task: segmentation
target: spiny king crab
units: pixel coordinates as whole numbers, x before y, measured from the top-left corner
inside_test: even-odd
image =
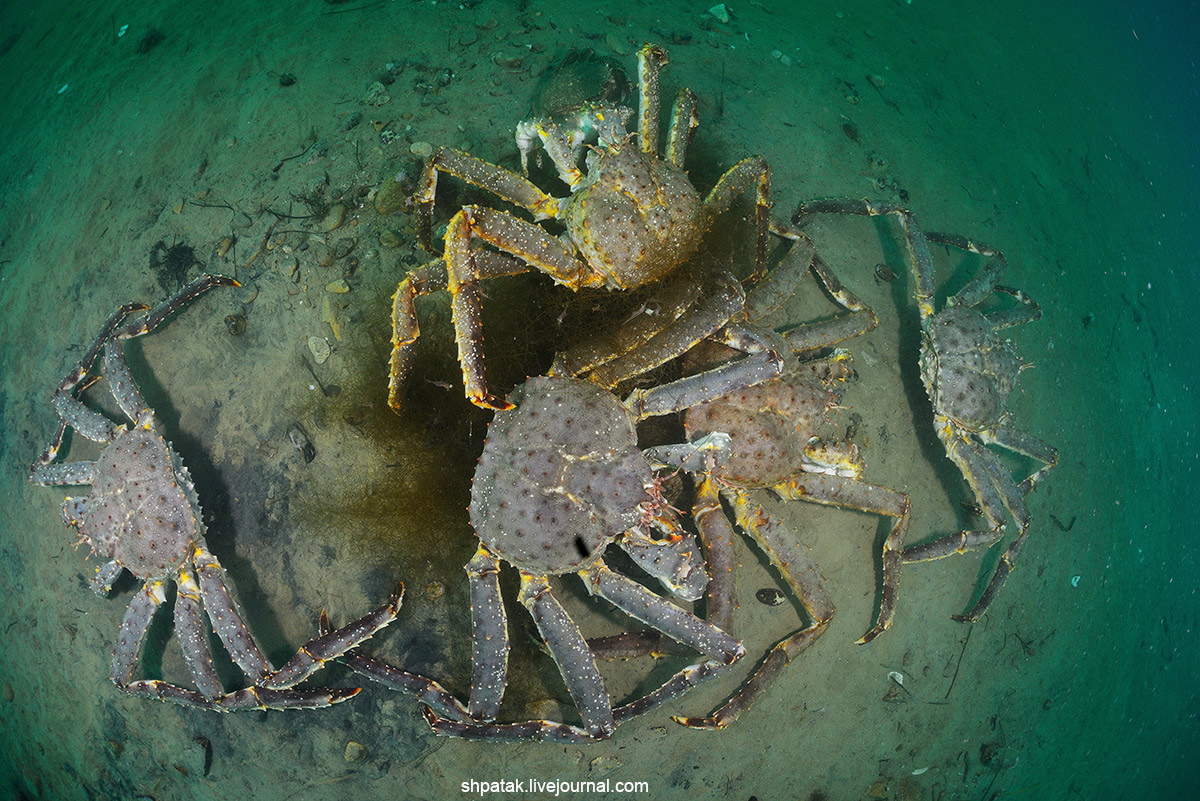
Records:
[[[968,612],[952,616],[959,621],[976,621],[994,600],[1024,546],[1031,518],[1024,498],[1058,462],[1057,450],[1033,435],[1012,425],[1007,399],[1025,365],[1010,341],[997,334],[1000,330],[1040,318],[1040,307],[1020,290],[997,284],[1007,264],[1002,252],[957,234],[923,233],[909,209],[857,199],[815,201],[801,205],[794,219],[817,213],[897,216],[905,232],[921,326],[920,376],[933,406],[934,428],[947,453],[965,477],[989,526],[983,530],[966,530],[904,549],[903,563],[927,561],[995,544],[1003,538],[1008,515],[1016,522],[1019,531],[1002,556],[981,596]],[[987,258],[981,270],[940,309],[936,310],[934,272],[929,242],[964,250]],[[989,445],[995,445],[1042,463],[1041,467],[1018,482]],[[996,293],[1011,296],[1018,305],[984,313],[977,308]]]
[[[122,325],[127,315],[150,308],[138,303],[123,305],[113,313],[83,357],[57,387],[52,403],[60,419],[56,435],[30,469],[31,482],[44,486],[92,485],[89,497],[67,497],[63,507],[64,519],[104,561],[91,581],[98,594],[106,594],[124,569],[143,581],[125,613],[114,652],[111,680],[126,693],[214,710],[316,708],[347,700],[359,689],[291,690],[326,662],[362,642],[396,618],[400,596],[357,621],[309,641],[278,671],[269,663],[243,621],[220,564],[207,547],[199,501],[185,465],[157,429],[154,413],[144,402],[124,357],[124,341],[152,332],[175,311],[213,287],[239,285],[224,276],[203,276],[133,322]],[[173,580],[176,586],[174,629],[198,692],[156,679],[133,679],[143,640],[158,607],[166,600],[166,583]],[[134,426],[118,425],[87,406],[75,395],[101,378],[89,375],[103,349],[103,372],[118,407]],[[222,687],[212,661],[203,616],[205,611],[230,656],[253,684],[229,693]],[[95,461],[55,462],[67,428],[104,446]]]
[[[603,559],[607,546],[614,542],[674,594],[688,601],[700,598],[707,578],[693,539],[685,534],[662,498],[650,465],[637,447],[635,422],[646,417],[672,413],[777,375],[783,365],[777,353],[768,349],[726,366],[668,384],[635,391],[623,402],[591,382],[565,377],[532,377],[509,394],[510,408],[496,413],[473,482],[469,517],[481,543],[466,567],[470,583],[473,630],[473,678],[469,703],[465,707],[434,682],[356,653],[344,658],[352,668],[398,690],[418,695],[427,703],[426,718],[437,733],[476,739],[588,742],[610,737],[616,724],[673,697],[739,658],[745,649],[731,636],[609,568]],[[549,579],[572,573],[582,578],[589,593],[601,596],[632,617],[707,657],[705,661],[685,668],[653,692],[615,709],[587,642],[554,593]],[[561,673],[583,722],[581,726],[542,720],[494,724],[507,681],[507,621],[498,578],[502,560],[517,568],[521,578],[519,600],[531,615]],[[666,535],[660,539],[650,535],[653,528]]]
[[[658,281],[686,262],[696,251],[712,220],[728,208],[739,194],[756,186],[756,269],[761,269],[765,257],[770,205],[770,172],[763,158],[746,158],[726,172],[702,202],[683,169],[686,149],[696,122],[696,97],[684,88],[674,110],[665,160],[658,157],[659,72],[668,59],[663,48],[647,44],[639,52],[639,115],[635,146],[624,127],[627,110],[589,107],[582,112],[581,124],[595,134],[597,144],[588,150],[585,172],[575,164],[580,132],[566,131],[550,119],[537,119],[518,125],[517,138],[524,157],[539,140],[572,193],[566,198],[553,198],[521,175],[443,146],[430,157],[417,192],[422,246],[431,249],[431,218],[439,173],[446,173],[487,190],[529,212],[537,220],[557,220],[567,228],[561,239],[534,222],[481,206],[465,206],[450,218],[444,240],[444,256],[411,271],[400,283],[393,299],[393,347],[390,359],[389,404],[399,410],[419,334],[414,298],[437,291],[450,290],[459,357],[468,399],[484,408],[505,409],[508,403],[488,392],[484,375],[480,280],[538,270],[570,289],[599,288],[626,290]]]

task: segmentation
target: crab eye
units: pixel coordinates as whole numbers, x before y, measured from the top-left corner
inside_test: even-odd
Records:
[[[586,557],[590,555],[590,551],[587,546],[582,537],[577,534],[574,539],[574,543],[579,553],[580,557]]]

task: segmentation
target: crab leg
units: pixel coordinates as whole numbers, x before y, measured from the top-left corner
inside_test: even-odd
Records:
[[[31,480],[34,484],[42,486],[79,486],[91,484],[96,472],[96,463],[92,461],[82,461],[45,465],[35,464],[31,471]]]
[[[247,628],[241,613],[224,580],[225,573],[216,558],[199,543],[194,550],[192,560],[196,570],[201,597],[215,631],[233,660],[255,685],[259,685],[272,674],[273,669]]]
[[[695,94],[690,89],[686,88],[680,91],[672,116],[666,153],[667,159],[677,167],[683,168],[687,150],[699,121],[697,111],[698,102]]]
[[[984,315],[995,331],[1040,319],[1041,315],[1040,306],[1021,291],[1011,287],[1003,286],[995,286],[994,291],[1012,296],[1020,305],[1010,309],[989,313]]]
[[[647,43],[638,52],[639,114],[638,119],[638,129],[639,145],[642,152],[652,156],[657,156],[660,93],[659,84],[659,72],[668,62],[667,52],[661,47]]]
[[[729,275],[720,274],[713,276],[701,286],[701,297],[682,319],[635,345],[625,348],[623,352],[614,350],[611,358],[581,376],[606,388],[613,388],[628,378],[646,373],[684,352],[701,340],[717,332],[742,306],[744,294],[740,284]],[[632,332],[623,330],[617,335],[622,339],[630,339]]]
[[[354,671],[396,691],[405,692],[415,697],[434,711],[436,715],[444,716],[458,722],[470,724],[473,720],[463,705],[437,682],[420,675],[405,671],[383,662],[356,652],[351,651],[341,657],[341,661]]]
[[[437,259],[410,271],[400,283],[393,297],[391,353],[389,359],[388,405],[395,411],[399,411],[414,359],[416,342],[420,335],[415,305],[415,297],[447,289],[448,277],[441,259]]]
[[[436,191],[438,172],[445,172],[459,179],[493,193],[505,200],[529,210],[539,219],[556,216],[558,202],[520,175],[448,147],[440,147],[430,158],[425,167],[415,195],[418,212],[418,238],[421,248],[432,252],[432,214]]]
[[[712,659],[726,665],[731,664],[746,652],[742,644],[721,630],[672,604],[633,581],[609,569],[600,562],[579,570],[589,593],[603,597],[633,618],[647,624]]]
[[[923,324],[934,316],[934,284],[932,260],[928,245],[929,241],[916,222],[915,218],[908,209],[890,203],[877,203],[867,199],[844,198],[803,202],[792,217],[794,223],[811,214],[848,214],[864,216],[877,216],[892,215],[896,216],[905,232],[916,285],[914,292]],[[952,235],[940,235],[939,243],[951,239]]]
[[[551,370],[595,381],[594,377],[584,375],[613,360],[618,360],[625,354],[639,348],[662,330],[661,320],[676,321],[695,305],[702,291],[710,283],[708,274],[697,275],[693,270],[682,267],[671,272],[658,283],[653,294],[645,303],[645,313],[637,314],[619,326],[594,326],[589,338],[574,343],[559,357],[561,368],[558,364]],[[737,309],[730,309],[731,315]]]
[[[156,611],[165,600],[165,594],[162,581],[147,581],[138,591],[129,604],[119,629],[117,641],[114,651],[111,679],[116,686],[127,691],[135,692],[132,688],[137,682],[131,683],[133,673],[145,635]]]
[[[1047,473],[1056,466],[1058,459],[1058,450],[1028,432],[1009,426],[1003,426],[992,431],[980,433],[984,442],[993,443],[1012,451],[1044,463],[1042,467],[1021,482],[1020,489],[1022,495],[1028,494]]]
[[[735,573],[737,561],[734,551],[734,530],[722,507],[717,483],[710,477],[705,475],[696,491],[693,507],[693,518],[697,527],[709,574],[709,582],[706,595],[706,617],[711,624],[724,631],[731,630],[736,606],[735,593]]]
[[[200,597],[200,588],[192,570],[185,560],[176,579],[175,624],[176,637],[181,646],[185,662],[201,695],[210,702],[225,693],[213,665],[203,621],[203,609]]]
[[[336,630],[323,633],[299,648],[296,654],[282,667],[263,682],[263,686],[270,689],[286,689],[303,680],[319,669],[325,662],[338,657],[360,644],[396,619],[403,595],[403,585],[387,603],[358,619]]]
[[[470,584],[472,628],[472,680],[468,714],[474,720],[492,721],[497,715],[507,682],[507,661],[509,647],[507,629],[507,619],[499,583],[500,559],[480,542],[476,553],[466,566]]]
[[[749,387],[778,376],[784,369],[783,359],[769,340],[749,331],[735,333],[747,335],[757,342],[735,339],[734,347],[745,351],[758,350],[745,357],[710,370],[655,387],[636,389],[623,401],[639,420],[675,412],[722,397],[736,390]]]
[[[574,702],[582,718],[584,730],[594,737],[608,737],[615,728],[608,691],[593,657],[577,627],[552,593],[545,578],[522,572],[521,581],[520,601],[529,611],[561,673]]]
[[[880,608],[876,624],[857,641],[860,645],[869,642],[892,625],[898,589],[902,542],[909,522],[910,502],[906,494],[851,477],[806,472],[795,475],[773,490],[782,497],[853,509],[896,518],[882,546],[883,585]]]
[[[698,718],[674,716],[676,722],[692,728],[724,728],[746,710],[778,677],[786,666],[818,638],[828,626],[835,612],[835,608],[824,586],[824,581],[804,546],[798,543],[793,532],[780,530],[779,524],[749,500],[748,495],[740,490],[732,490],[729,496],[739,525],[752,536],[796,593],[811,618],[808,626],[793,633],[775,645],[752,675],[726,703],[708,717]]]
[[[511,408],[506,401],[487,392],[483,366],[480,280],[537,269],[562,282],[587,284],[583,265],[575,260],[566,245],[534,224],[487,208],[467,206],[454,215],[449,222],[445,239],[445,256],[456,337],[467,396],[476,405],[497,410]],[[519,256],[524,260],[477,258],[480,252],[472,246],[472,238],[482,239],[505,253]]]
[[[184,592],[178,595],[176,620],[183,625],[181,640],[188,665],[204,694],[158,680],[132,680],[133,673],[144,638],[155,613],[165,599],[162,581],[149,581],[144,584],[131,602],[121,625],[115,650],[111,678],[117,687],[133,695],[178,703],[189,706],[226,711],[247,708],[314,708],[328,706],[353,696],[359,690],[291,691],[281,692],[252,687],[222,695],[208,656],[203,631]],[[188,654],[198,646],[206,651],[198,662]],[[181,600],[184,610],[182,619],[177,609]]]
[[[751,184],[756,185],[756,240],[754,280],[758,280],[763,275],[767,259],[768,236],[771,224],[770,215],[772,206],[771,191],[771,175],[769,165],[763,157],[754,156],[741,160],[723,174],[703,202],[705,216],[710,221],[726,211],[732,206],[734,198],[750,188]]]

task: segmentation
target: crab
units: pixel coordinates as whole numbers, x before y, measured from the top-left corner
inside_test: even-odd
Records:
[[[516,134],[523,161],[539,141],[571,192],[566,198],[552,197],[521,175],[450,148],[440,147],[429,159],[416,193],[421,246],[432,250],[431,220],[439,173],[445,173],[489,191],[528,212],[535,222],[482,206],[467,205],[451,216],[444,238],[444,256],[413,270],[400,282],[393,299],[393,334],[389,370],[389,406],[399,411],[419,335],[415,298],[442,290],[450,291],[458,352],[467,397],[482,408],[508,409],[507,401],[488,392],[484,374],[480,280],[537,270],[572,290],[595,288],[623,291],[660,281],[692,258],[714,219],[729,208],[736,197],[754,187],[756,202],[756,272],[765,261],[770,205],[770,170],[762,157],[745,158],[726,172],[703,200],[683,170],[684,157],[696,120],[696,97],[684,88],[674,109],[665,159],[658,157],[659,72],[667,62],[666,50],[649,43],[639,50],[639,113],[635,145],[624,128],[629,110],[588,106],[582,110],[577,130],[566,130],[548,118],[520,123]],[[578,167],[576,154],[585,137],[595,135],[596,144],[588,150],[584,171]],[[566,227],[562,238],[545,231],[536,221],[556,220]]]
[[[730,436],[728,452],[702,466],[692,511],[711,576],[707,594],[708,620],[730,631],[734,604],[733,532],[728,516],[757,543],[801,600],[811,622],[776,644],[751,676],[725,705],[705,718],[674,717],[677,723],[696,728],[724,728],[746,710],[786,666],[826,630],[836,610],[807,549],[793,533],[768,514],[752,497],[755,490],[767,489],[783,500],[801,500],[891,517],[893,521],[880,553],[883,572],[881,603],[876,622],[857,642],[868,643],[892,625],[898,588],[901,547],[908,524],[910,505],[906,494],[862,480],[864,463],[854,443],[819,436],[829,410],[840,404],[845,382],[853,373],[849,352],[839,349],[830,358],[801,362],[785,375],[687,410],[684,427],[693,444],[720,431]]]
[[[811,623],[778,643],[730,701],[708,717],[674,717],[678,723],[697,728],[724,728],[750,706],[783,669],[826,630],[835,610],[823,581],[804,546],[754,501],[754,490],[769,490],[784,500],[803,500],[892,517],[893,522],[882,546],[883,587],[877,622],[857,642],[868,643],[891,626],[897,597],[901,546],[909,521],[910,502],[906,494],[863,481],[864,463],[854,443],[820,436],[830,410],[838,407],[853,371],[850,353],[840,348],[823,358],[812,358],[838,342],[872,329],[877,321],[871,309],[852,295],[808,247],[797,246],[749,293],[736,325],[802,358],[781,375],[687,409],[683,417],[688,443],[652,447],[646,451],[653,463],[687,470],[698,477],[692,512],[710,574],[706,600],[708,621],[730,631],[734,605],[734,533],[721,499],[739,527],[755,540],[800,598]],[[783,304],[805,272],[800,266],[812,267],[827,290],[852,314],[800,325],[778,336],[760,321]],[[630,634],[589,641],[601,657],[628,657],[666,651],[655,635]],[[728,357],[714,340],[698,344],[684,359],[692,365]],[[728,441],[723,448],[701,447],[719,435]]]
[[[649,462],[637,447],[635,423],[646,417],[669,414],[771,378],[783,368],[776,351],[766,348],[729,365],[652,388],[635,390],[623,401],[589,381],[562,376],[530,377],[509,395],[510,409],[496,412],[474,477],[469,512],[480,545],[466,567],[470,583],[473,630],[473,676],[469,703],[465,707],[435,682],[354,652],[344,659],[350,667],[393,688],[420,696],[426,702],[425,717],[438,734],[477,739],[589,742],[611,737],[616,724],[674,697],[743,656],[744,648],[735,638],[608,567],[603,554],[614,542],[677,597],[690,601],[700,598],[708,579],[693,538],[684,532],[663,497]],[[578,574],[589,593],[605,598],[620,610],[702,655],[705,661],[687,666],[649,694],[614,709],[590,647],[551,589],[551,577]],[[520,574],[519,601],[529,612],[557,665],[582,720],[581,726],[540,720],[495,724],[507,680],[507,621],[498,578],[503,561],[515,566]],[[693,448],[717,447],[711,441],[696,443]]]
[[[207,547],[199,500],[185,465],[159,431],[154,414],[141,397],[124,356],[124,342],[155,330],[174,312],[213,287],[239,285],[232,278],[205,275],[152,309],[138,302],[121,306],[112,314],[82,358],[57,387],[52,402],[60,422],[49,445],[29,469],[32,483],[44,486],[92,485],[88,497],[67,497],[62,508],[65,522],[79,531],[79,544],[86,543],[103,561],[90,581],[97,594],[106,595],[125,569],[142,581],[123,618],[113,658],[111,681],[125,693],[214,710],[317,708],[348,700],[359,688],[292,689],[328,661],[367,639],[397,617],[400,595],[357,621],[307,642],[280,670],[271,666],[245,625],[220,563]],[[142,643],[171,581],[176,585],[174,617],[175,632],[197,691],[156,679],[133,679]],[[253,683],[244,689],[225,691],[214,668],[203,616],[205,612],[232,659]],[[119,425],[86,406],[76,395],[100,379],[91,370],[103,349],[103,370],[116,405],[133,425]],[[56,462],[67,427],[103,446],[95,461]],[[125,324],[127,315],[147,310],[146,314]]]
[[[910,210],[890,204],[854,199],[802,203],[794,220],[816,212],[897,217],[905,231],[921,325],[920,375],[933,408],[934,428],[948,455],[964,476],[988,525],[986,529],[962,531],[903,549],[902,563],[924,562],[996,544],[1003,538],[1009,515],[1019,530],[1001,557],[980,597],[967,612],[951,616],[962,623],[977,620],[989,607],[1011,571],[1026,541],[1031,517],[1024,499],[1058,462],[1058,450],[1012,423],[1006,399],[1017,385],[1021,371],[1027,367],[1010,340],[1003,339],[998,331],[1041,318],[1040,307],[1020,290],[997,284],[1007,264],[1001,251],[957,234],[923,233]],[[974,253],[986,259],[982,269],[938,311],[937,307],[930,242]],[[1040,467],[1018,482],[989,445],[994,445],[1041,463]],[[986,313],[977,308],[995,294],[1009,295],[1016,305]]]

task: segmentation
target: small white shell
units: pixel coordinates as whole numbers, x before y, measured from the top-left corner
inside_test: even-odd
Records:
[[[902,674],[896,671],[890,671],[887,675],[888,678],[894,681],[898,684],[902,686],[904,678]]]

